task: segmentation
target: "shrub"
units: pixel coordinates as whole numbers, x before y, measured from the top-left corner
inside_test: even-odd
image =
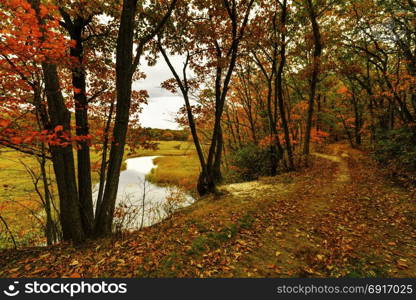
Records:
[[[248,213],[239,219],[239,223],[240,227],[244,229],[248,229],[252,228],[252,226],[255,220],[251,213]]]
[[[388,167],[392,174],[398,176],[403,176],[411,180],[415,177],[416,169],[416,128],[412,127],[404,127],[402,128],[379,133],[377,137],[376,148],[374,152],[374,155],[377,161],[383,165]]]
[[[255,180],[262,176],[266,176],[270,174],[270,168],[271,154],[268,148],[264,148],[251,144],[244,146],[240,149],[231,155],[231,164],[229,178],[233,181],[246,181]]]

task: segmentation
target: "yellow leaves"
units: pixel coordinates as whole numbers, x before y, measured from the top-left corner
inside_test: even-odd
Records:
[[[10,268],[9,273],[15,273],[19,271],[19,267],[11,269]]]
[[[279,257],[282,253],[280,251],[276,251],[275,254],[276,257]]]
[[[403,269],[405,269],[409,268],[409,267],[408,263],[406,259],[398,259],[396,263],[398,268]]]
[[[313,269],[307,266],[302,269],[307,273],[312,275],[317,274]]]
[[[316,256],[317,260],[322,261],[324,260],[325,256],[320,254],[317,254]]]
[[[329,271],[333,270],[334,266],[332,265],[327,265],[326,267]]]
[[[240,239],[236,241],[237,243],[243,246],[246,246],[247,244],[248,243],[243,240]]]
[[[79,262],[77,260],[73,260],[70,264],[70,266],[75,266],[79,265]]]

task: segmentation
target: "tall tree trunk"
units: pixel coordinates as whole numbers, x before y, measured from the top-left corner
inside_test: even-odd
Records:
[[[286,31],[287,7],[287,0],[284,0],[282,5],[281,20],[281,24],[282,28],[281,37],[280,62],[276,75],[276,81],[275,85],[276,93],[278,99],[278,103],[282,122],[282,126],[284,130],[284,135],[289,164],[289,169],[292,170],[294,169],[294,165],[292,147],[290,137],[289,129],[286,114],[283,93],[283,73],[286,61]]]
[[[233,151],[238,147],[236,136],[234,132],[234,130],[231,118],[230,117],[229,106],[227,106],[225,112],[225,113],[227,120],[227,126],[230,133],[230,137],[228,140],[229,144],[229,148]],[[238,127],[238,124],[237,125]]]
[[[240,148],[241,149],[243,145],[242,137],[240,127],[240,119],[238,117],[238,113],[235,108],[233,111],[234,122],[236,125],[236,133],[238,148]]]
[[[221,161],[223,150],[223,139],[222,128],[220,124],[220,129],[217,141],[217,147],[216,151],[215,156],[213,167],[213,174],[215,182],[221,182],[223,178],[222,179],[221,168]]]
[[[54,221],[53,220],[51,206],[51,194],[49,188],[48,178],[46,170],[47,154],[47,150],[44,143],[41,143],[41,157],[38,158],[38,162],[39,164],[41,177],[43,185],[44,201],[44,207],[46,215],[46,231],[47,245],[51,245],[55,243],[57,239],[57,234],[55,231]],[[36,108],[36,116],[37,120],[38,128],[42,130],[46,128],[50,127],[46,109],[44,104],[42,102],[40,88],[39,84],[35,86],[34,93],[34,104]]]
[[[159,42],[158,45],[159,50],[172,73],[175,79],[178,84],[184,99],[187,115],[188,122],[193,140],[201,167],[201,171],[198,178],[197,187],[198,192],[201,196],[206,193],[207,187],[212,181],[209,177],[209,175],[202,147],[197,133],[197,129],[195,120],[193,115],[192,108],[189,97],[189,88],[187,79],[186,74],[186,69],[188,65],[189,59],[189,52],[188,54],[182,71],[183,75],[183,81],[179,76],[177,72],[173,66],[165,50]]]
[[[316,130],[318,131],[322,130],[321,120],[321,116],[320,115],[322,111],[321,95],[318,95],[317,100],[317,111],[316,126]],[[324,98],[324,103],[325,101],[325,95]]]
[[[269,124],[270,144],[269,149],[270,147],[270,176],[277,176],[277,170],[279,161],[283,155],[283,151],[278,134],[277,127],[277,116],[273,112],[274,110],[272,104],[272,83],[271,78],[268,84],[267,107],[267,112]],[[276,105],[278,103],[273,103]]]
[[[72,144],[68,142],[67,137],[71,138],[71,128],[70,124],[71,116],[66,106],[62,94],[56,65],[50,62],[46,61],[42,63],[42,68],[45,85],[46,96],[48,109],[49,119],[45,129],[50,130],[54,130],[61,145],[50,145],[50,147],[60,202],[60,219],[62,230],[64,240],[71,240],[76,243],[84,241],[85,235],[81,218],[77,186]],[[41,26],[44,22],[40,13],[40,0],[31,0],[30,4],[36,12],[38,21]],[[62,126],[62,130],[58,130],[58,126]],[[62,136],[64,132],[66,137]],[[43,32],[43,27],[40,31]]]
[[[320,59],[322,51],[322,47],[320,30],[317,18],[316,10],[311,0],[307,0],[307,9],[309,18],[312,25],[313,38],[314,42],[314,48],[312,66],[312,73],[310,82],[309,101],[308,106],[306,127],[304,145],[303,154],[308,156],[310,152],[310,142],[311,136],[312,122],[314,110],[314,106],[316,91],[320,69]]]
[[[75,89],[74,93],[75,107],[76,135],[83,139],[77,142],[78,146],[77,155],[77,164],[78,186],[79,199],[81,207],[81,215],[85,232],[88,236],[92,235],[94,219],[92,194],[91,165],[89,141],[84,138],[89,135],[88,112],[88,100],[86,94],[86,73],[83,58],[84,52],[81,35],[86,21],[79,17],[75,20],[70,33],[71,37],[76,43],[75,47],[71,48],[70,53],[72,57],[76,58],[77,62],[72,69],[72,82]]]
[[[362,125],[360,109],[358,104],[358,100],[356,98],[354,94],[352,96],[353,107],[355,119],[354,124],[354,129],[355,141],[356,145],[361,145],[361,129]]]
[[[221,155],[223,146],[221,125],[222,117],[230,82],[236,63],[239,46],[244,33],[244,30],[247,24],[252,5],[254,1],[250,0],[247,7],[246,13],[239,31],[237,23],[238,19],[236,11],[236,4],[233,0],[231,6],[229,2],[224,0],[223,3],[227,10],[232,26],[232,43],[225,56],[224,57],[217,40],[215,42],[217,61],[215,88],[215,118],[210,148],[209,149],[207,161],[207,181],[206,179],[207,186],[200,190],[205,193],[216,193],[216,185],[221,181],[220,170],[219,172]],[[224,78],[222,81],[224,59],[228,59],[228,62]]]
[[[110,105],[109,112],[104,129],[104,141],[103,141],[101,161],[100,172],[99,187],[98,194],[96,202],[96,206],[95,215],[98,215],[99,208],[101,207],[103,196],[105,184],[105,179],[107,163],[108,146],[109,142],[109,138],[111,123],[114,107],[114,101],[112,101]]]
[[[74,160],[72,146],[62,135],[64,132],[70,136],[70,113],[66,107],[61,92],[56,66],[49,63],[43,63],[42,65],[44,76],[47,101],[52,129],[56,129],[58,126],[62,126],[64,130],[58,130],[56,133],[58,137],[62,137],[61,141],[63,145],[51,145],[52,160],[57,184],[60,202],[60,218],[64,240],[71,240],[77,243],[81,242],[85,239],[85,235],[81,218],[79,201],[76,180]]]
[[[112,224],[118,188],[120,172],[123,158],[129,119],[129,112],[131,103],[132,85],[132,77],[134,70],[132,69],[133,53],[134,18],[136,14],[137,0],[125,0],[123,3],[117,42],[116,61],[116,90],[117,98],[115,124],[113,131],[113,140],[111,146],[106,184],[102,203],[97,215],[95,225],[95,234],[99,236],[103,235],[110,234],[112,229]]]
[[[48,246],[55,244],[56,238],[55,230],[52,214],[51,204],[51,200],[52,200],[50,195],[48,179],[46,169],[46,153],[45,144],[41,144],[41,150],[42,156],[38,158],[38,162],[40,169],[40,174],[42,182],[43,188],[43,196],[44,200],[43,203],[46,216],[45,234],[46,236]]]
[[[265,78],[267,81],[267,89],[266,108],[265,108],[267,115],[268,127],[268,131],[270,139],[269,152],[270,150],[270,175],[275,176],[277,172],[277,168],[276,151],[275,146],[273,141],[274,139],[274,135],[273,133],[276,126],[273,118],[272,107],[271,100],[272,102],[272,79],[274,72],[275,65],[275,61],[273,61],[272,70],[270,76],[268,74],[261,64],[258,59],[258,65],[261,69]]]

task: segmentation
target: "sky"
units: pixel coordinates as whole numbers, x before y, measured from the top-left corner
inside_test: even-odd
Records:
[[[179,109],[183,106],[184,102],[183,98],[179,95],[176,95],[160,87],[162,82],[173,77],[168,67],[163,58],[159,58],[159,59],[155,66],[151,67],[147,66],[147,62],[143,59],[139,70],[146,74],[146,79],[134,82],[133,87],[136,89],[143,89],[147,90],[149,94],[148,105],[144,105],[143,110],[140,116],[140,122],[143,127],[148,127],[166,129],[178,129],[178,125],[174,120],[174,116]],[[182,66],[182,59],[178,56],[174,56],[170,58],[175,68]]]

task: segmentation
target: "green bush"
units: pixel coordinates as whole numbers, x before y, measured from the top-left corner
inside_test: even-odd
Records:
[[[379,133],[377,137],[376,148],[374,153],[376,160],[393,171],[394,175],[404,175],[407,177],[415,175],[416,169],[416,128],[412,127],[403,127],[403,128],[391,130],[387,132]]]
[[[239,219],[239,223],[240,227],[244,229],[248,229],[252,228],[252,226],[255,220],[251,213],[252,212],[248,213]]]
[[[261,176],[266,176],[270,174],[270,168],[271,154],[269,148],[264,148],[254,145],[250,144],[244,146],[240,149],[231,155],[231,166],[230,170],[229,177],[232,181],[249,181],[258,179]]]

